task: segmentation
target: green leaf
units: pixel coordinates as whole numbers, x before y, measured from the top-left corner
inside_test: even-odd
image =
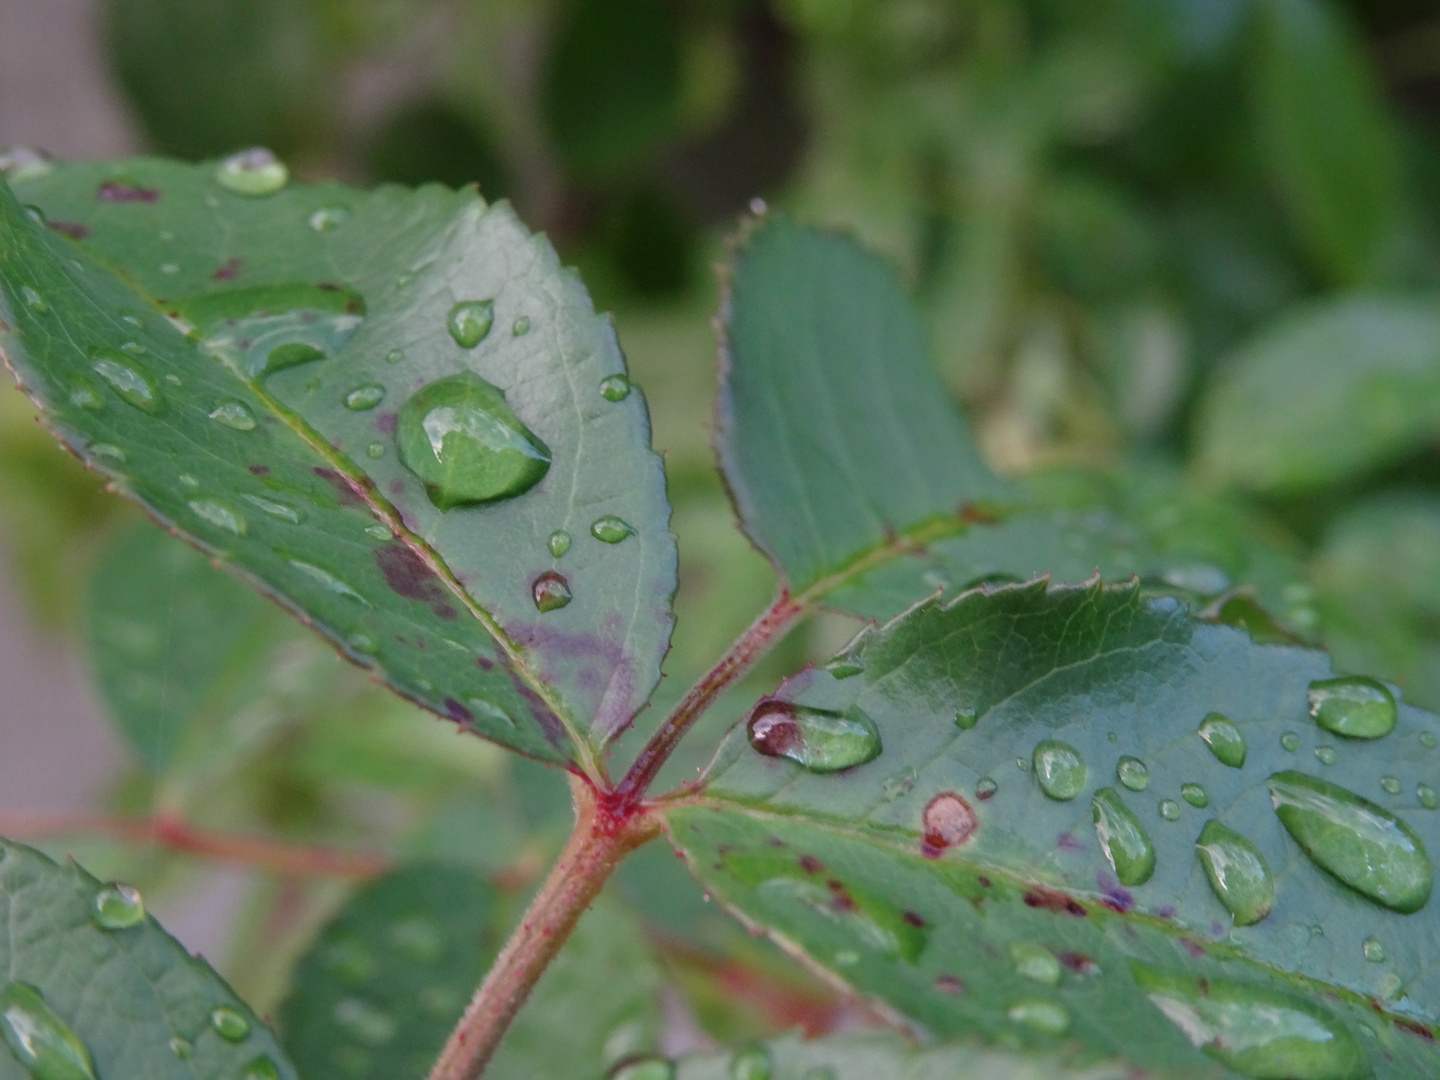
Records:
[[[1200,402],[1196,452],[1202,470],[1215,479],[1256,490],[1293,491],[1327,485],[1385,465],[1431,441],[1440,429],[1440,306],[1431,300],[1351,296],[1301,309],[1263,331],[1229,358]]]
[[[6,973],[0,996],[6,1008],[0,1024],[0,1079],[43,1080],[50,1074],[28,1071],[16,1057],[18,1022],[27,1019],[15,1009],[44,1016],[33,995],[37,992],[45,1010],[84,1047],[62,1051],[73,1063],[88,1060],[97,1078],[145,1077],[149,1080],[265,1076],[248,1068],[268,1058],[280,1079],[296,1075],[267,1028],[202,959],[192,956],[131,900],[139,894],[118,894],[71,863],[62,867],[23,845],[4,843],[0,857],[0,964]],[[83,1077],[74,1064],[54,1077]]]
[[[660,463],[648,446],[648,418],[639,392],[607,398],[600,383],[624,373],[613,331],[543,241],[526,233],[505,204],[487,208],[474,193],[386,188],[367,194],[332,184],[287,187],[260,198],[229,191],[215,168],[141,160],[70,166],[19,184],[19,197],[40,207],[54,228],[48,231],[0,192],[3,345],[10,363],[65,443],[156,516],[275,595],[403,695],[535,758],[585,763],[626,725],[654,687],[669,635],[676,562]],[[441,511],[427,490],[472,474],[417,474],[397,460],[394,432],[407,397],[442,382],[492,388],[453,403],[461,412],[498,394],[531,437],[494,456],[504,467],[550,455],[545,477],[524,495]],[[540,611],[535,596],[560,574],[574,602]],[[634,533],[609,543],[591,534],[596,522],[614,517]],[[562,529],[574,539],[562,556],[553,555],[546,540]],[[515,472],[487,480],[515,486]]]
[[[279,1022],[287,1048],[309,1076],[345,1075],[357,1079],[425,1076],[494,958],[516,908],[475,872],[453,866],[416,864],[395,871],[358,892],[323,931],[297,968]],[[487,1074],[499,1077],[600,1077],[615,1058],[653,1048],[659,1031],[658,970],[634,927],[612,901],[602,899],[582,920],[506,1036]]]
[[[1324,275],[1342,285],[1370,277],[1380,251],[1394,228],[1399,199],[1398,151],[1389,116],[1363,50],[1334,5],[1311,0],[1267,0],[1257,5],[1258,38],[1253,71],[1258,148],[1298,238]]]
[[[876,759],[838,774],[820,775],[751,748],[744,726],[731,734],[691,804],[666,811],[673,839],[709,893],[835,978],[880,1001],[938,1039],[975,1035],[1041,1047],[1073,1043],[1089,1054],[1183,1075],[1218,1075],[1207,1054],[1246,1076],[1412,1076],[1433,1074],[1440,979],[1427,959],[1432,908],[1400,915],[1428,891],[1433,868],[1406,830],[1440,853],[1440,822],[1431,808],[1440,718],[1401,704],[1394,733],[1375,739],[1337,738],[1309,717],[1309,685],[1333,675],[1326,655],[1289,646],[1257,645],[1242,631],[1196,621],[1174,597],[1145,598],[1138,587],[1047,588],[1043,581],[924,602],[885,626],[868,628],[843,652],[848,678],[817,667],[798,674],[755,710],[767,723],[761,745],[788,753],[785,712],[803,708],[874,725],[882,750]],[[1236,873],[1253,851],[1269,869],[1275,898],[1239,879],[1225,902],[1209,881],[1218,857]],[[1241,768],[1221,762],[1198,730],[1213,713],[1230,719],[1249,745]],[[1269,1032],[1246,1025],[1254,1014],[1277,1018]]]

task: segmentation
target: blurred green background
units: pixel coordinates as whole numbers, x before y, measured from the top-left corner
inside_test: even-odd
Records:
[[[710,455],[717,275],[727,233],[755,199],[854,234],[897,261],[930,321],[936,360],[992,465],[1010,474],[1079,469],[1156,484],[1176,500],[1224,500],[1306,568],[1282,615],[1292,630],[1335,651],[1338,665],[1393,679],[1411,702],[1440,709],[1440,12],[1432,0],[192,0],[110,0],[96,4],[0,0],[0,141],[48,142],[35,118],[55,123],[59,149],[76,157],[138,149],[194,160],[267,144],[302,178],[478,186],[547,234],[616,321],[665,457],[681,550],[680,624],[650,724],[772,597],[775,576],[737,532]],[[190,740],[165,762],[126,751],[106,782],[105,808],[143,820],[160,808],[212,828],[467,862],[523,890],[563,831],[568,807],[559,779],[454,734],[382,695],[262,604],[227,645],[156,687],[117,686],[95,662],[102,700],[123,721],[162,690]],[[85,640],[96,657],[126,641],[159,657],[179,624],[173,585],[194,575],[216,610],[235,613],[253,602],[133,529],[136,517],[53,447],[18,394],[0,405],[0,525],[14,580],[47,644]],[[806,1021],[821,1029],[849,1015],[835,1001],[726,927],[656,847],[618,885],[661,950],[702,1034],[726,1039]],[[288,961],[345,891],[342,883],[250,874],[238,888],[243,916],[225,970],[262,1010],[279,997]],[[692,777],[720,730],[788,671],[839,646],[855,624],[824,615],[806,625],[712,715],[670,776]],[[163,847],[82,836],[55,843],[158,892],[200,888],[198,866]],[[156,571],[152,602],[101,595],[105,558]],[[46,70],[46,24],[77,41],[72,66]],[[1223,578],[1191,589],[1205,599],[1233,584]]]

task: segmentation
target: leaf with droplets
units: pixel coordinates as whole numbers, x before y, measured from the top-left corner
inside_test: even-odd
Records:
[[[108,1080],[120,1077],[144,1077],[148,1080],[188,1080],[195,1077],[239,1077],[251,1068],[269,1068],[263,1075],[292,1080],[296,1074],[271,1033],[202,958],[193,957],[147,914],[138,893],[126,886],[106,886],[73,863],[61,866],[19,843],[0,842],[0,967],[6,972],[0,992],[0,1078],[7,1080]]]
[[[659,459],[651,452],[645,403],[638,392],[612,401],[601,384],[624,369],[612,329],[544,241],[525,232],[506,205],[488,207],[472,192],[291,185],[253,152],[219,165],[186,166],[150,160],[62,166],[0,193],[0,348],[63,442],[161,520],[276,597],[402,694],[491,738],[539,758],[589,768],[651,694],[669,638],[676,561]],[[546,545],[561,530],[580,539],[561,558]],[[590,535],[598,521],[622,521],[624,535]],[[96,197],[120,190],[147,192],[146,198]],[[248,178],[242,191],[226,169]],[[536,591],[547,573],[561,580]]]
[[[885,625],[867,628],[844,651],[844,678],[821,665],[797,674],[751,712],[767,727],[782,710],[866,720],[882,750],[841,771],[807,770],[805,752],[776,753],[745,726],[731,733],[688,804],[665,810],[673,840],[708,893],[825,972],[938,1038],[978,1036],[1042,1047],[1081,1046],[1089,1056],[1187,1076],[1218,1075],[1218,1063],[1250,1077],[1424,1077],[1440,1066],[1433,1035],[1440,1012],[1440,974],[1429,961],[1430,891],[1440,827],[1425,781],[1440,763],[1440,718],[1399,702],[1388,735],[1360,740],[1336,735],[1313,716],[1312,696],[1336,676],[1326,654],[1288,645],[1259,645],[1241,630],[1196,619],[1178,599],[1148,596],[1137,585],[1052,587],[1041,581],[925,601]],[[792,741],[825,737],[820,728],[796,732]]]

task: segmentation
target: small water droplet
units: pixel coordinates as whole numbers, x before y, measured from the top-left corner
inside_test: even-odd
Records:
[[[1328,746],[1322,746],[1315,749],[1314,753],[1316,758],[1323,764],[1328,766],[1332,766],[1336,764],[1338,760],[1338,753],[1334,747]]]
[[[1363,942],[1362,949],[1365,959],[1370,962],[1377,963],[1385,962],[1387,955],[1383,945],[1376,937],[1370,937]]]
[[[1391,776],[1383,776],[1380,781],[1381,787],[1388,793],[1392,795],[1399,795],[1402,790],[1402,785],[1398,778]]]
[[[243,494],[241,498],[268,516],[294,524],[301,524],[306,520],[307,514],[303,510],[266,497],[249,494]]]
[[[1316,864],[1353,890],[1392,910],[1408,914],[1422,909],[1430,897],[1434,870],[1422,842],[1407,823],[1377,805],[1340,786],[1294,771],[1272,774],[1268,782],[1274,808],[1284,827]]]
[[[772,1054],[764,1044],[754,1044],[735,1053],[731,1058],[728,1069],[728,1080],[771,1080],[774,1070]]]
[[[1060,801],[1073,799],[1084,789],[1087,773],[1086,765],[1080,754],[1073,746],[1057,740],[1045,740],[1036,745],[1032,754],[1032,760],[1035,774],[1042,791],[1050,798]]]
[[[979,779],[976,784],[975,790],[975,794],[978,800],[987,801],[992,798],[998,790],[998,783],[992,778],[987,776]]]
[[[956,727],[962,730],[971,730],[977,725],[979,717],[978,711],[973,708],[963,708],[956,712],[954,722]]]
[[[403,360],[405,355],[404,351],[399,348],[392,348],[385,354],[385,361],[389,364],[396,364]]]
[[[227,400],[218,405],[208,414],[209,418],[227,427],[241,431],[252,431],[257,425],[256,418],[245,404],[237,400]]]
[[[1016,757],[1015,762],[1016,766],[1019,771],[1027,773],[1031,771],[1032,765],[1030,758],[1026,757]]]
[[[629,396],[631,389],[630,379],[625,374],[613,374],[602,379],[600,385],[601,392],[605,399],[612,402],[620,402]]]
[[[528,316],[521,316],[516,319],[512,325],[512,336],[517,337],[525,335],[529,331],[531,324],[530,320]]]
[[[962,797],[952,792],[944,792],[932,798],[925,808],[922,817],[922,854],[929,858],[939,858],[947,849],[965,844],[975,832],[978,826],[976,816],[970,806]]]
[[[595,538],[609,544],[617,544],[635,534],[635,529],[619,517],[611,515],[605,515],[593,521],[590,532]]]
[[[572,541],[570,534],[562,528],[551,533],[547,541],[547,545],[552,557],[558,559],[562,557],[569,551]]]
[[[241,1080],[279,1080],[278,1068],[272,1059],[263,1055],[255,1058],[247,1064],[241,1076]]]
[[[236,194],[252,197],[266,196],[275,193],[285,186],[289,178],[288,168],[270,150],[260,147],[253,147],[234,154],[221,161],[215,173],[217,182],[223,187]]]
[[[249,1021],[240,1011],[230,1006],[222,1005],[213,1009],[210,1015],[210,1026],[223,1039],[232,1043],[238,1043],[248,1036],[250,1029]]]
[[[366,608],[373,606],[368,600],[347,583],[325,569],[303,561],[292,559],[288,562],[293,568],[334,594],[355,602]]]
[[[351,216],[350,211],[345,207],[339,206],[321,208],[315,211],[309,216],[308,221],[311,228],[318,232],[329,232],[344,224]]]
[[[1138,886],[1148,881],[1154,872],[1156,857],[1154,848],[1144,827],[1114,789],[1105,788],[1096,792],[1092,801],[1092,812],[1097,838],[1120,883],[1126,886]]]
[[[913,789],[918,778],[916,770],[912,767],[908,767],[899,773],[887,778],[882,785],[882,802],[889,803],[907,794]]]
[[[1069,1029],[1070,1023],[1069,1013],[1059,1004],[1046,999],[1034,998],[1026,998],[1012,1004],[1007,1012],[1009,1019],[1018,1024],[1035,1032],[1052,1036],[1062,1035]]]
[[[1150,780],[1147,766],[1138,758],[1131,756],[1125,756],[1120,759],[1117,765],[1116,773],[1118,781],[1129,790],[1138,792],[1147,789]]]
[[[1236,926],[1250,926],[1265,918],[1273,907],[1275,896],[1274,880],[1267,863],[1257,848],[1245,837],[1213,818],[1205,825],[1196,843],[1197,855],[1216,896],[1230,913]]]
[[[178,264],[171,262],[163,263],[159,266],[160,272],[167,275],[174,275],[179,273],[180,268]]]
[[[378,643],[373,636],[363,632],[356,632],[349,635],[346,639],[346,644],[350,651],[365,656],[375,656],[378,652]]]
[[[1419,740],[1422,745],[1427,748],[1432,749],[1437,746],[1437,739],[1435,735],[1428,731],[1420,733]]]
[[[396,442],[401,462],[424,482],[431,502],[442,510],[515,497],[529,490],[545,476],[551,462],[551,451],[509,410],[503,391],[469,372],[432,382],[409,399],[398,414]]]
[[[833,658],[825,664],[825,670],[835,679],[842,680],[854,677],[863,673],[864,668],[853,655],[843,654]]]
[[[1061,966],[1057,957],[1048,949],[1038,944],[1027,942],[1012,942],[1009,947],[1009,953],[1017,974],[1026,979],[1051,986],[1058,985],[1061,978]]]
[[[1205,789],[1201,784],[1190,782],[1182,784],[1181,791],[1182,798],[1191,805],[1201,809],[1208,806],[1209,798]]]
[[[38,149],[22,145],[13,145],[0,152],[0,173],[12,185],[25,181],[40,178],[53,172],[55,166],[47,154]]]
[[[86,449],[93,456],[113,461],[117,463],[125,463],[128,459],[124,451],[119,447],[112,444],[101,442],[93,442],[86,445]]]
[[[150,415],[161,415],[164,411],[164,402],[161,393],[152,376],[133,362],[116,356],[100,354],[92,359],[92,368],[128,404]]]
[[[190,474],[182,473],[178,475],[177,479],[181,487],[187,490],[192,491],[199,487],[199,480]]]
[[[393,534],[389,528],[379,523],[367,526],[364,530],[365,534],[373,539],[384,541],[388,541],[393,538]]]
[[[1393,730],[1397,717],[1396,701],[1389,690],[1376,680],[1364,677],[1347,676],[1310,683],[1308,696],[1310,712],[1321,728],[1349,738],[1372,739],[1385,736]]]
[[[369,444],[366,449],[367,457],[371,459],[378,459],[384,456],[386,448],[385,444],[377,441]]]
[[[187,1040],[178,1036],[170,1038],[168,1044],[170,1049],[177,1059],[184,1061],[189,1060],[193,1054],[193,1045]]]
[[[48,303],[39,292],[29,286],[22,286],[20,292],[23,303],[33,314],[42,315],[48,313],[50,309]]]
[[[609,1074],[608,1080],[674,1080],[675,1070],[672,1062],[665,1058],[656,1056],[630,1057],[616,1064]]]
[[[882,750],[879,734],[871,720],[856,708],[842,714],[770,699],[757,704],[748,721],[747,732],[752,747],[763,756],[787,758],[814,772],[827,773],[855,767],[877,758]]]
[[[95,1080],[94,1066],[89,1051],[79,1037],[46,1003],[37,988],[22,982],[12,982],[0,994],[0,1035],[14,1056],[34,1080]]]
[[[551,570],[538,575],[532,584],[532,598],[537,609],[543,613],[563,608],[572,602],[573,594],[566,578],[558,572]]]
[[[1244,735],[1230,719],[1219,713],[1209,713],[1198,729],[1199,735],[1209,746],[1217,760],[1231,768],[1241,768],[1245,763],[1248,747]]]
[[[1181,809],[1179,805],[1176,801],[1169,799],[1165,799],[1160,802],[1159,807],[1159,812],[1162,818],[1171,821],[1176,821],[1180,819],[1181,815]]]
[[[132,927],[142,922],[145,917],[145,908],[140,892],[131,886],[123,883],[113,883],[101,888],[96,894],[91,915],[92,921],[102,929],[114,930]]]
[[[357,1041],[371,1047],[380,1046],[392,1041],[399,1028],[394,1018],[373,1004],[358,998],[342,998],[333,1008],[331,1015],[336,1025]]]
[[[1433,788],[1426,784],[1421,783],[1416,786],[1416,796],[1422,808],[1430,810],[1436,809],[1437,805],[1437,795]]]
[[[239,536],[248,535],[248,522],[235,508],[224,502],[216,499],[205,498],[190,500],[187,504],[193,513],[211,525]]]
[[[99,413],[104,411],[106,407],[104,399],[98,388],[82,377],[76,376],[69,381],[67,398],[71,404],[90,412]]]
[[[1299,735],[1294,732],[1287,732],[1282,735],[1280,740],[1282,748],[1290,752],[1295,752],[1299,747],[1301,743]]]
[[[487,336],[492,326],[494,317],[494,300],[482,300],[480,301],[460,301],[451,308],[447,318],[447,327],[453,340],[464,349],[472,349],[478,346]]]
[[[355,411],[366,411],[374,408],[382,402],[386,395],[385,387],[377,383],[367,383],[354,388],[344,397],[343,402],[346,408]]]

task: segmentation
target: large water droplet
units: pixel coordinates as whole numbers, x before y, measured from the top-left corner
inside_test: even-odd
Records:
[[[243,1040],[248,1036],[250,1029],[249,1022],[241,1012],[233,1007],[222,1005],[213,1009],[210,1015],[210,1025],[217,1035],[228,1042],[237,1043]]]
[[[457,344],[466,349],[472,349],[478,346],[488,334],[492,326],[494,317],[494,300],[461,301],[452,307],[447,318],[447,327],[451,336]]]
[[[398,1025],[392,1016],[370,1003],[358,998],[343,998],[332,1009],[332,1018],[336,1025],[357,1041],[369,1046],[380,1046],[392,1041],[398,1030]]]
[[[1043,998],[1026,998],[1016,1002],[1006,1011],[1009,1019],[1022,1026],[1039,1033],[1052,1036],[1062,1035],[1069,1029],[1070,1019],[1067,1011],[1058,1003]]]
[[[1017,974],[1026,979],[1051,986],[1058,985],[1061,978],[1061,966],[1057,957],[1048,949],[1038,944],[1030,942],[1012,942],[1009,947],[1009,953]]]
[[[1217,897],[1231,914],[1236,926],[1250,926],[1267,916],[1273,906],[1275,895],[1274,881],[1267,863],[1259,851],[1248,839],[1213,818],[1206,824],[1196,843],[1198,857]]]
[[[96,894],[91,915],[92,921],[103,929],[114,930],[132,927],[142,922],[145,917],[145,908],[140,892],[131,886],[123,883],[112,883],[101,888]]]
[[[512,323],[512,336],[517,337],[524,336],[530,329],[531,325],[531,321],[528,316],[520,316]]]
[[[209,418],[225,426],[241,431],[252,431],[257,425],[257,421],[250,409],[243,403],[237,400],[228,400],[221,403],[208,414]]]
[[[1239,1074],[1259,1080],[1366,1080],[1371,1074],[1363,1052],[1351,1032],[1333,1016],[1308,1001],[1266,988],[1214,978],[1202,979],[1131,964],[1137,983],[1164,1015],[1179,1027],[1192,1044]]]
[[[47,154],[43,151],[23,145],[14,145],[0,152],[0,172],[11,185],[28,180],[40,178],[53,172],[55,166]]]
[[[127,403],[149,415],[161,415],[164,411],[164,401],[158,386],[152,376],[132,361],[111,355],[99,354],[92,359],[92,368]]]
[[[929,858],[938,858],[949,848],[965,844],[978,828],[976,816],[967,802],[954,792],[944,792],[932,798],[925,808],[922,818],[923,835],[922,844],[922,853]]]
[[[962,708],[956,711],[954,723],[956,727],[962,730],[972,730],[978,723],[979,715],[977,710],[973,708]]]
[[[386,388],[380,384],[371,382],[361,385],[353,389],[344,397],[343,402],[346,408],[353,411],[366,411],[374,408],[382,402],[386,395]]]
[[[571,548],[572,538],[567,531],[561,529],[553,532],[548,538],[547,546],[553,558],[558,559],[564,556]]]
[[[607,515],[599,518],[591,525],[591,533],[595,538],[609,544],[617,544],[634,534],[635,530],[625,520],[613,515]]]
[[[600,384],[601,392],[605,399],[612,402],[618,402],[627,398],[631,390],[630,380],[623,374],[616,374],[605,377]]]
[[[1311,683],[1309,689],[1309,705],[1311,714],[1322,728],[1348,738],[1369,739],[1378,738],[1388,734],[1394,729],[1397,717],[1396,701],[1388,689],[1376,680],[1363,677],[1341,677]]]
[[[814,772],[825,773],[838,771],[863,764],[878,757],[882,749],[879,733],[870,719],[858,710],[842,713],[820,710],[773,699],[760,702],[751,714],[747,728],[750,743],[755,750],[765,756],[787,758]]]
[[[261,1055],[250,1061],[245,1067],[241,1075],[241,1080],[279,1080],[278,1068],[273,1060],[267,1056]]]
[[[549,470],[551,451],[509,410],[503,391],[469,372],[434,381],[411,397],[399,411],[396,440],[401,462],[424,482],[431,502],[443,510],[519,496],[540,481]]]
[[[1208,807],[1209,798],[1205,788],[1200,784],[1192,782],[1182,783],[1181,793],[1186,802],[1198,808]]]
[[[1145,790],[1149,784],[1149,775],[1147,766],[1138,757],[1126,756],[1121,758],[1117,764],[1116,774],[1120,783],[1128,789],[1136,792]]]
[[[731,1058],[728,1069],[728,1080],[771,1080],[774,1071],[773,1060],[770,1050],[764,1044],[756,1044],[736,1052]]]
[[[1422,909],[1431,895],[1434,869],[1422,843],[1409,825],[1379,806],[1346,789],[1293,770],[1272,774],[1268,782],[1275,811],[1286,829],[1317,865],[1357,892],[1393,910],[1408,914]]]
[[[1055,740],[1041,741],[1034,749],[1032,759],[1035,774],[1042,791],[1050,798],[1062,801],[1073,799],[1083,790],[1087,773],[1085,762],[1078,751],[1068,744]]]
[[[226,158],[218,165],[215,176],[221,186],[237,194],[253,197],[270,195],[284,187],[289,177],[288,168],[269,150],[260,146],[241,151]]]
[[[88,1050],[79,1037],[45,1002],[37,989],[23,982],[12,982],[0,994],[0,1035],[14,1056],[34,1080],[95,1080],[94,1066]]]
[[[1093,819],[1097,838],[1120,883],[1126,886],[1137,886],[1147,882],[1154,872],[1156,857],[1154,848],[1144,827],[1114,789],[1106,788],[1096,792],[1092,802]]]
[[[1388,958],[1383,945],[1377,938],[1369,937],[1362,944],[1362,952],[1367,961],[1375,963],[1382,963]]]
[[[171,308],[184,323],[181,329],[200,333],[208,347],[241,376],[253,381],[284,369],[320,360],[339,351],[364,322],[365,300],[357,291],[337,284],[292,283],[222,291],[174,301]]]
[[[666,1058],[655,1056],[645,1056],[626,1059],[617,1064],[610,1072],[608,1080],[674,1080],[675,1070],[673,1063]]]
[[[248,524],[244,517],[233,507],[219,499],[203,498],[189,501],[187,505],[198,517],[216,527],[240,536],[248,535]]]
[[[1200,737],[1208,744],[1214,755],[1221,763],[1233,768],[1241,768],[1245,762],[1248,748],[1244,735],[1230,719],[1219,713],[1211,713],[1204,720],[1198,730]]]
[[[573,595],[566,578],[554,570],[543,573],[536,577],[532,585],[532,598],[537,609],[543,613],[563,608],[572,601]]]

